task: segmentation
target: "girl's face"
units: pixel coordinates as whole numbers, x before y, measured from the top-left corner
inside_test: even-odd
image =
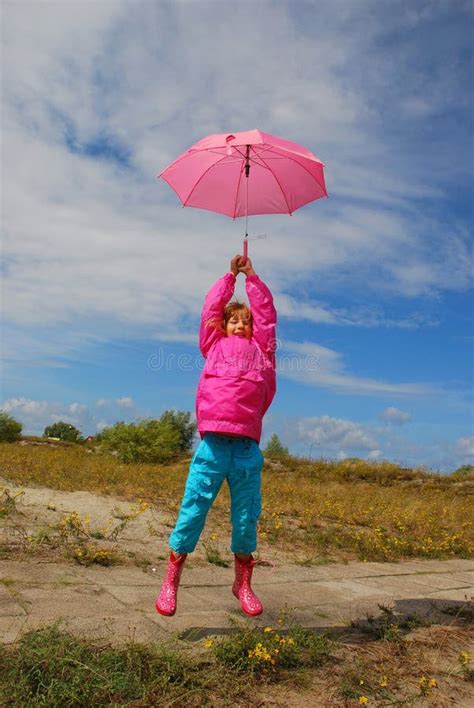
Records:
[[[252,337],[252,327],[250,315],[245,311],[235,311],[231,316],[226,325],[226,336],[234,335],[249,339]]]

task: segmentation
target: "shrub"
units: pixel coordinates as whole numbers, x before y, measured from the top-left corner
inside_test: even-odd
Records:
[[[82,442],[82,436],[81,431],[71,424],[63,421],[59,421],[46,427],[43,434],[44,437],[51,437],[58,438],[61,440],[71,442]]]
[[[474,466],[469,464],[464,464],[452,473],[452,477],[463,479],[467,479],[474,478]]]
[[[0,411],[0,442],[13,442],[19,438],[22,430],[22,424],[16,420],[11,416],[4,411]]]
[[[256,678],[276,678],[280,670],[299,669],[319,666],[329,660],[331,646],[330,642],[325,634],[317,635],[310,630],[298,626],[294,626],[285,631],[284,635],[272,627],[258,627],[240,626],[235,633],[226,638],[215,641],[211,640],[205,641],[205,646],[212,649],[218,663],[232,671],[251,674]]]
[[[125,463],[139,462],[156,463],[163,463],[171,461],[190,449],[195,430],[195,424],[190,422],[190,413],[167,411],[158,419],[148,419],[133,423],[118,422],[114,426],[105,429],[95,438],[103,451],[116,452],[119,460]]]
[[[179,446],[180,452],[185,453],[190,451],[192,447],[195,433],[196,433],[196,422],[190,422],[191,415],[189,412],[166,410],[159,419],[161,423],[170,423],[172,427],[178,431],[180,435],[180,441]]]
[[[289,455],[289,451],[287,447],[283,446],[277,434],[274,433],[270,439],[264,451],[265,457],[274,458],[283,457]]]

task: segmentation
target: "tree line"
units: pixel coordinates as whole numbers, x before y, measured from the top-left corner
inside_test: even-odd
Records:
[[[119,422],[100,431],[93,439],[94,448],[101,452],[112,453],[123,463],[143,462],[148,463],[166,463],[178,459],[191,451],[196,433],[196,423],[191,420],[191,413],[182,411],[167,410],[157,419],[150,418],[131,423]],[[82,444],[87,442],[79,429],[72,424],[64,421],[58,421],[44,428],[43,438],[52,438],[71,443]],[[20,439],[23,425],[5,411],[0,411],[0,442],[14,442]],[[273,434],[263,452],[267,457],[279,458],[288,455],[288,448],[284,447],[276,434]]]

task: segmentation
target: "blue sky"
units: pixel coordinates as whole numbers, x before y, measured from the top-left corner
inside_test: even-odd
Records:
[[[189,146],[209,133],[259,129],[304,144],[325,162],[329,198],[303,207],[292,216],[251,217],[250,232],[269,234],[250,245],[255,268],[273,290],[279,314],[280,357],[277,396],[264,421],[263,446],[274,431],[293,452],[338,459],[350,456],[390,460],[447,472],[474,461],[472,414],[472,86],[472,4],[463,0],[337,0],[312,2],[102,1],[93,2],[3,2],[2,35],[2,166],[3,383],[0,406],[23,422],[25,432],[40,434],[49,423],[64,418],[89,435],[116,421],[159,415],[168,407],[192,411],[201,364],[196,338],[203,296],[242,245],[243,221],[194,209],[182,209],[173,191],[155,175]]]

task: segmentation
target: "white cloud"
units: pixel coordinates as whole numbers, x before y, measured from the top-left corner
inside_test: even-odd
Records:
[[[423,467],[438,472],[451,472],[460,465],[471,462],[474,451],[474,439],[468,436],[455,441],[443,436],[443,426],[434,426],[431,435],[421,434],[421,427],[412,435],[400,434],[399,429],[392,426],[380,426],[370,423],[363,424],[352,420],[330,416],[313,416],[298,418],[289,418],[285,415],[280,421],[275,414],[270,423],[266,423],[266,431],[277,432],[293,452],[309,457],[321,456],[322,458],[345,459],[352,456],[363,457],[369,460],[387,459],[404,467]]]
[[[351,421],[333,418],[329,416],[307,418],[300,420],[296,427],[299,439],[313,440],[317,442],[323,447],[339,451],[342,449],[365,450],[369,451],[376,447],[376,440],[372,431],[366,426]]]
[[[76,402],[69,405],[68,410],[74,415],[78,415],[86,411],[87,410],[87,406]]]
[[[15,398],[4,401],[0,407],[8,413],[30,416],[40,416],[46,413],[49,407],[49,403],[45,401],[36,401],[23,398]]]
[[[435,174],[427,162],[414,169],[411,151],[380,132],[383,124],[373,107],[372,90],[382,103],[389,90],[405,95],[406,105],[420,94],[409,85],[384,86],[387,54],[377,63],[380,34],[391,30],[384,12],[362,0],[354,7],[318,6],[319,23],[313,23],[315,8],[265,2],[265,45],[261,43],[261,25],[247,22],[247,5],[232,7],[232,22],[215,12],[215,3],[137,4],[140,10],[131,17],[127,3],[5,4],[5,154],[4,205],[7,313],[10,320],[26,327],[38,322],[63,327],[78,319],[101,324],[105,339],[119,325],[174,332],[186,316],[196,317],[203,296],[195,284],[212,282],[240,241],[241,227],[219,216],[181,209],[167,186],[154,180],[159,169],[206,132],[259,125],[307,144],[328,162],[328,184],[335,199],[306,208],[292,218],[269,219],[271,244],[251,244],[275,284],[283,314],[316,322],[364,324],[363,314],[340,312],[322,302],[297,306],[290,291],[293,280],[323,273],[334,288],[344,289],[358,282],[376,291],[408,296],[467,287],[469,276],[468,235],[460,224],[439,225],[436,218],[428,218],[411,199],[440,198],[449,167]],[[87,148],[106,138],[120,143],[129,154],[127,166],[116,160],[87,154]],[[416,47],[410,43],[404,63],[408,84],[413,79],[409,59]],[[451,89],[437,97],[438,103],[453,106]],[[203,86],[214,86],[213,101],[203,100]],[[375,83],[360,81],[360,68],[367,68]],[[452,66],[440,78],[449,89],[448,77],[458,75]],[[254,47],[259,46],[260,72],[254,72]],[[234,27],[246,24],[245,47]],[[394,32],[406,22],[394,16],[390,16]],[[261,82],[270,69],[279,82]]]
[[[374,449],[369,452],[367,456],[367,459],[372,460],[376,460],[380,459],[383,455],[382,451],[378,449]]]
[[[135,407],[135,404],[132,397],[125,396],[112,399],[100,398],[95,401],[95,405],[100,408],[104,408],[105,406],[114,407],[116,406],[120,409],[131,409]]]
[[[433,395],[436,391],[435,387],[427,384],[411,383],[392,383],[358,376],[347,371],[341,353],[311,342],[297,342],[286,340],[282,342],[282,349],[277,358],[279,373],[289,379],[305,383],[309,385],[321,386],[343,392],[349,392],[368,395],[425,396]]]
[[[414,329],[423,326],[433,326],[438,321],[424,313],[415,311],[407,317],[396,319],[387,317],[381,310],[380,306],[374,305],[355,308],[334,308],[322,303],[316,302],[307,297],[303,301],[288,294],[280,293],[274,298],[279,318],[284,317],[296,320],[306,320],[316,323],[335,324],[345,326],[384,327],[389,328]]]
[[[85,435],[92,433],[106,426],[114,424],[118,418],[123,416],[123,411],[129,411],[134,405],[131,398],[125,397],[115,402],[111,401],[107,411],[107,415],[98,418],[95,412],[86,405],[75,402],[69,404],[57,401],[40,401],[23,398],[14,398],[6,400],[0,403],[0,409],[5,410],[23,424],[23,434],[42,434],[46,426],[60,420],[74,425]],[[106,403],[106,399],[98,399]]]
[[[381,420],[394,424],[398,425],[402,425],[412,419],[410,414],[395,407],[391,406],[386,408],[379,416]]]
[[[332,313],[323,305],[319,305],[316,303],[302,302],[297,299],[285,294],[280,293],[275,298],[275,303],[279,316],[304,320],[304,319],[320,323],[333,323],[337,321],[336,316]]]
[[[130,397],[120,397],[122,398],[117,398],[115,402],[121,408],[132,408],[134,407],[134,403],[132,398]]]
[[[49,401],[40,401],[22,398],[10,399],[3,402],[0,407],[13,415],[23,426],[23,434],[42,434],[45,428],[48,424],[62,420],[78,427],[87,419],[86,411],[86,407],[79,404],[75,403],[69,405],[61,403]]]
[[[474,457],[474,436],[466,436],[458,439],[455,444],[455,451],[458,456],[464,460],[468,461]]]

